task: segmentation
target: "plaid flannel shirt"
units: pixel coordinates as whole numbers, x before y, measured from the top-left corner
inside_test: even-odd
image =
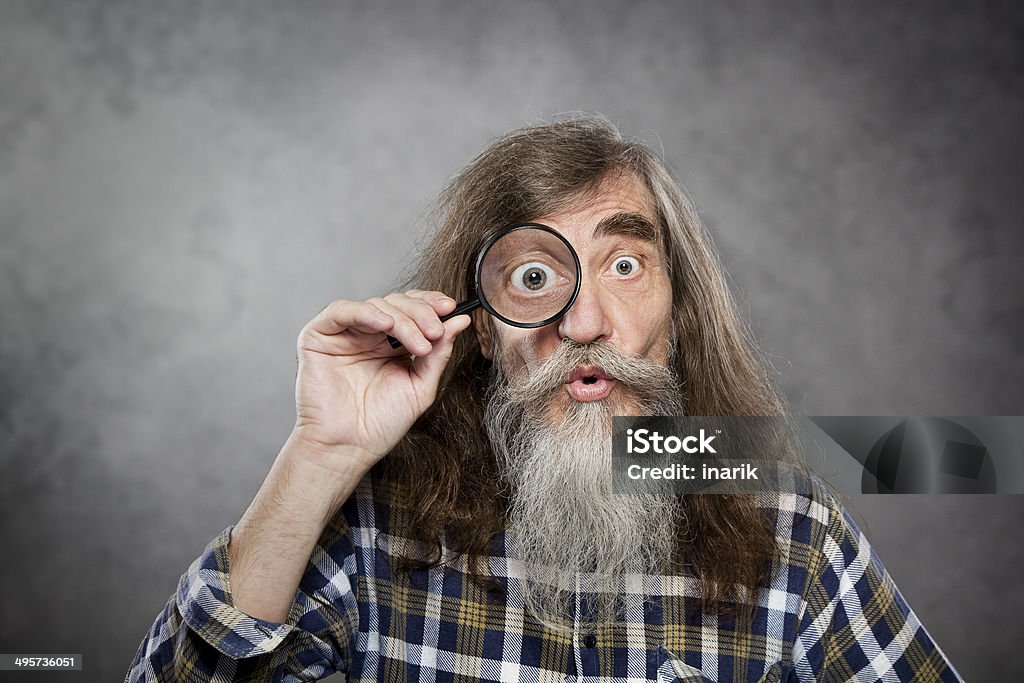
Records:
[[[588,631],[556,632],[541,625],[524,609],[521,590],[522,564],[505,554],[504,537],[498,537],[486,565],[501,590],[489,590],[470,578],[465,558],[423,571],[393,572],[393,552],[407,541],[389,533],[404,512],[385,502],[391,494],[380,481],[367,476],[322,536],[308,564],[286,624],[255,619],[233,607],[228,566],[229,527],[216,537],[185,574],[140,647],[125,683],[160,681],[310,681],[342,670],[350,681],[520,681],[566,683],[570,681],[960,681],[960,677],[914,615],[849,515],[819,482],[808,493],[761,496],[758,500],[774,524],[782,551],[769,585],[759,591],[751,622],[700,611],[700,583],[692,576],[628,576],[622,595],[627,607],[623,619]]]

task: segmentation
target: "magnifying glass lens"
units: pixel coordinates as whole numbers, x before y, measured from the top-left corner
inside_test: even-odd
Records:
[[[579,274],[574,256],[568,244],[556,235],[546,230],[526,227],[505,234],[494,242],[481,259],[479,273],[480,295],[495,312],[515,324],[532,325],[545,321],[562,312],[574,295]]]

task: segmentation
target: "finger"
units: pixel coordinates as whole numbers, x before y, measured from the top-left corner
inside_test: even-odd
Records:
[[[431,351],[432,345],[415,319],[409,315],[402,309],[385,299],[375,297],[369,300],[374,305],[394,319],[394,325],[387,332],[405,346],[406,352],[418,356],[426,355]]]
[[[426,301],[400,293],[393,293],[384,297],[385,301],[391,304],[416,321],[422,333],[430,340],[440,339],[444,334],[444,328],[437,313],[431,304]]]
[[[432,351],[426,355],[415,359],[413,370],[429,389],[428,401],[432,401],[436,395],[438,383],[442,374],[452,355],[455,339],[459,334],[471,326],[472,321],[469,315],[458,315],[443,323],[445,332],[442,338],[434,342]]]
[[[310,329],[326,335],[338,334],[350,328],[369,333],[380,332],[390,329],[394,323],[393,318],[372,303],[367,301],[358,302],[343,300],[336,300],[324,308],[309,324]]]
[[[438,315],[442,316],[453,311],[457,304],[456,300],[442,292],[436,291],[428,291],[413,289],[404,293],[412,298],[420,299],[430,304]]]

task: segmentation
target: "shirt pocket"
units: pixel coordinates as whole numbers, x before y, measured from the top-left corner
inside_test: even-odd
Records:
[[[687,664],[662,645],[658,646],[658,660],[657,677],[658,683],[716,683],[703,676],[700,670]]]
[[[795,683],[798,681],[794,668],[779,661],[772,665],[758,681],[757,683]]]
[[[658,683],[716,683],[707,677],[699,669],[687,664],[664,646],[659,646],[658,651],[659,665],[657,671]],[[778,661],[771,665],[767,670],[764,675],[757,679],[757,683],[796,683],[797,679],[794,669],[782,661]]]

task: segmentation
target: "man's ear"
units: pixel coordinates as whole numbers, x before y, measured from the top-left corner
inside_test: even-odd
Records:
[[[492,321],[486,311],[480,307],[472,312],[471,316],[479,345],[483,356],[489,360],[493,360],[493,338],[494,330]]]

